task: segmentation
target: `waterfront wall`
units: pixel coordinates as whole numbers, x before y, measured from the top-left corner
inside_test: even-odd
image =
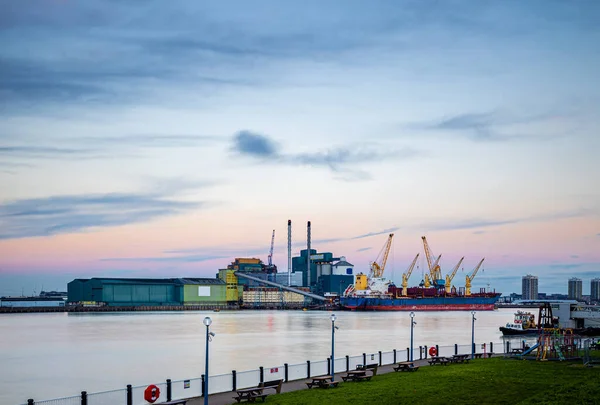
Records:
[[[158,403],[167,401],[204,396],[204,374],[199,377],[174,381],[168,379],[163,382],[156,382],[140,386],[127,385],[125,388],[109,391],[93,393],[82,391],[80,395],[49,400],[40,400],[30,399],[21,405],[148,405],[144,397],[144,392],[149,385],[156,385],[160,391]],[[330,374],[331,370],[331,358],[309,361],[299,364],[285,364],[266,367],[262,366],[255,370],[243,371],[232,370],[231,374],[209,375],[209,395],[237,390],[256,386],[261,382],[283,379],[285,382],[306,379],[311,377]],[[350,356],[336,357],[334,363],[336,373],[344,372],[354,369],[360,364],[370,364],[387,365],[410,360],[410,348],[389,350]],[[455,354],[485,353],[501,354],[510,352],[510,343],[489,342],[484,344],[466,345],[436,346],[437,356],[451,356]],[[429,346],[418,346],[413,349],[413,360],[428,359]],[[217,357],[210,361],[220,361]]]

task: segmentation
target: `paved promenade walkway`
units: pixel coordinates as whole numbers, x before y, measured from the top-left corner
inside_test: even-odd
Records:
[[[230,392],[214,394],[209,396],[209,405],[228,405],[237,403],[234,397],[236,397],[235,392],[230,391]],[[308,389],[306,383],[309,379],[305,377],[304,379],[287,382],[282,385],[281,393],[289,392]],[[377,375],[394,372],[393,367],[396,365],[393,364],[389,365],[384,365],[377,368]],[[204,397],[196,397],[188,400],[187,405],[203,405]],[[414,362],[416,366],[422,366],[429,365],[426,360],[415,360]],[[335,377],[336,381],[342,381],[341,376],[345,374],[345,372],[340,373],[336,373]],[[266,392],[274,392],[274,390],[267,390]]]

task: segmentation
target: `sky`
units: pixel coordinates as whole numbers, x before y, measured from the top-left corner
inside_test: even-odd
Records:
[[[267,261],[272,229],[276,229],[274,263],[287,272],[287,219],[292,220],[293,255],[306,246],[306,221],[312,222],[312,248],[343,256],[359,270],[367,271],[393,231],[394,243],[384,275],[398,282],[417,252],[424,256],[421,235],[426,237],[445,275],[463,255],[465,259],[453,282],[460,287],[482,257],[486,260],[473,281],[474,290],[486,286],[504,294],[521,291],[521,276],[538,275],[540,292],[566,293],[569,277],[582,278],[584,294],[589,294],[591,278],[600,277],[600,137],[600,24],[600,4],[596,1],[309,1],[160,1],[36,0],[34,2],[0,1],[0,295],[28,295],[41,290],[66,290],[67,282],[79,277],[212,277],[236,257],[258,257]],[[419,283],[425,264],[421,261],[410,282]]]

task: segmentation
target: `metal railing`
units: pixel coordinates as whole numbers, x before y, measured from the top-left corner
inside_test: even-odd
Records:
[[[234,370],[230,373],[210,376],[209,394],[222,393],[255,386],[262,382],[281,379],[285,382],[304,379],[316,376],[325,375],[331,373],[331,363],[329,359],[296,364],[270,367],[240,372]],[[81,395],[40,401],[28,400],[25,405],[147,405],[144,395],[148,386],[128,386],[123,389],[92,393],[82,391]],[[348,371],[356,368],[358,364],[368,364],[389,365],[409,360],[410,348],[382,352],[366,353],[358,355],[335,358],[335,373]],[[151,384],[158,388],[158,397],[161,402],[204,396],[204,374],[199,378],[173,381],[169,379],[164,382]],[[504,354],[510,351],[510,342],[502,343],[491,342],[487,344],[475,344],[474,353],[487,353]],[[451,356],[455,354],[471,354],[473,348],[471,344],[465,345],[455,345],[448,346],[435,346],[437,356]],[[413,360],[422,360],[430,357],[428,346],[413,347]]]

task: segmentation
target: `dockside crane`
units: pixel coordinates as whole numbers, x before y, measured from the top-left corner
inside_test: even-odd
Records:
[[[409,267],[406,272],[402,274],[402,294],[403,296],[407,296],[408,283],[408,279],[409,279],[416,264],[419,254],[417,254]]]
[[[446,293],[450,293],[451,291],[451,283],[457,271],[464,259],[464,257],[462,257],[453,269],[450,275],[446,275],[445,286]]]
[[[471,275],[467,275],[466,277],[465,290],[465,295],[467,296],[471,295],[471,283],[474,278],[475,277],[485,258],[483,258],[474,269],[471,273]]]
[[[425,288],[429,288],[431,286],[430,275],[426,273],[424,276],[424,280],[423,285]],[[435,261],[432,267],[434,268],[439,265],[438,264],[441,258],[441,254],[440,254]]]
[[[439,264],[434,263],[434,256],[429,246],[425,236],[422,236],[423,243],[426,257],[428,263],[431,281],[436,287],[441,287],[445,285],[445,281],[442,277],[441,270]],[[427,283],[427,277],[426,279],[426,285]]]
[[[274,249],[275,230],[273,230],[272,235],[271,243],[270,245],[270,249],[267,262],[268,262],[267,267],[268,270],[272,270],[273,269],[273,265],[272,261]]]
[[[386,243],[378,255],[374,262],[371,263],[370,270],[370,278],[381,278],[383,275],[391,247],[394,234],[393,233],[388,236]],[[379,264],[379,258],[383,255],[381,262]]]

